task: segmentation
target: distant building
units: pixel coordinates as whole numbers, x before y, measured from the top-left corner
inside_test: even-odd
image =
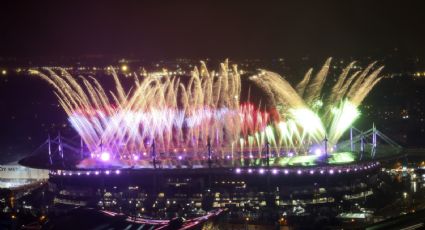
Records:
[[[17,161],[9,164],[4,165],[0,165],[0,188],[14,188],[24,186],[35,182],[47,180],[49,177],[48,170],[36,169],[29,168],[22,166],[18,165]]]

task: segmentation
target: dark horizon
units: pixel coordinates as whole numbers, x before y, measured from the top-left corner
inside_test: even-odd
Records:
[[[0,24],[2,31],[0,38],[0,57],[24,57],[28,58],[44,56],[66,57],[93,56],[98,55],[144,57],[149,59],[186,57],[195,58],[250,58],[301,57],[307,55],[312,57],[323,58],[330,56],[345,57],[380,57],[395,53],[404,57],[425,57],[425,46],[423,42],[422,31],[425,16],[422,11],[424,5],[423,1],[322,1],[318,2],[286,1],[268,1],[264,2],[238,1],[229,2],[225,1],[127,1],[69,1],[65,2],[47,1],[36,1],[32,2],[16,1],[3,3],[0,12]]]

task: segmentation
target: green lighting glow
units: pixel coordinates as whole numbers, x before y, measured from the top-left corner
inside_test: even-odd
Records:
[[[329,140],[333,141],[329,143],[333,144],[337,144],[334,142],[339,139],[342,135],[359,116],[360,114],[356,106],[349,101],[348,100],[344,100],[340,105],[340,107],[335,109],[334,119],[333,119],[329,132]]]
[[[319,156],[315,155],[297,155],[299,156],[287,157],[283,157],[278,159],[277,165],[284,167],[287,166],[311,166],[318,165],[319,161],[320,161]],[[329,155],[329,161],[327,161],[331,164],[341,164],[350,163],[355,161],[355,154],[350,152],[336,152],[338,153],[333,153]]]
[[[355,161],[355,156],[353,153],[349,152],[341,152],[337,153],[331,154],[331,156],[329,159],[329,163],[332,164],[341,164],[353,162]]]

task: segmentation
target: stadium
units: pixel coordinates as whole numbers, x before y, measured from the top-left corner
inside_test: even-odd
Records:
[[[353,69],[354,62],[345,67],[339,75],[329,76],[331,58],[315,74],[311,69],[295,87],[283,77],[267,70],[244,72],[225,61],[217,72],[208,70],[205,63],[195,67],[189,76],[176,76],[164,72],[160,74],[122,75],[113,67],[107,68],[109,83],[104,79],[87,76],[74,77],[64,69],[37,69],[30,72],[50,84],[77,135],[70,138],[59,133],[54,137],[49,136],[43,144],[30,155],[18,162],[23,166],[49,170],[49,179],[47,185],[55,211],[67,207],[81,207],[96,208],[140,219],[153,226],[176,217],[188,218],[185,224],[201,224],[198,219],[208,218],[215,213],[229,213],[220,218],[238,219],[240,210],[257,210],[248,215],[256,218],[257,212],[274,219],[281,215],[296,219],[305,212],[315,212],[323,206],[331,206],[337,203],[354,204],[357,200],[374,194],[370,188],[379,186],[378,174],[385,165],[400,157],[401,147],[381,132],[372,124],[370,130],[362,131],[352,126],[360,116],[359,105],[381,78],[381,68],[374,63],[361,70]]]

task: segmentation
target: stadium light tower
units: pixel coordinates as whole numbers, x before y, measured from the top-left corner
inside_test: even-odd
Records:
[[[269,158],[270,160],[270,145],[268,140],[266,140],[266,165],[268,169],[270,165]]]
[[[327,137],[325,134],[324,143],[324,153],[325,151],[326,163],[328,160],[328,148],[327,150],[328,141]]]
[[[155,145],[155,141],[153,138],[152,143],[152,157],[154,169],[156,169],[156,156]]]
[[[51,148],[51,144],[50,133],[48,136],[48,149],[49,159],[50,165],[54,164],[52,162],[52,155]]]
[[[209,136],[208,139],[207,143],[208,159],[208,165],[210,169],[212,166],[212,160],[211,156],[212,158],[211,151],[211,141]]]

